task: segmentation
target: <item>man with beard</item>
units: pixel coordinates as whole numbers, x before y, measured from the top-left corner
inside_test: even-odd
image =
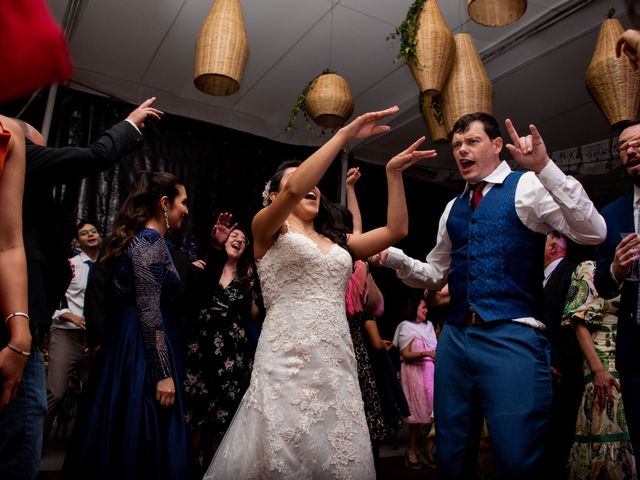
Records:
[[[629,432],[636,460],[636,470],[640,456],[640,309],[638,274],[638,258],[640,258],[640,239],[638,235],[640,206],[640,124],[634,124],[624,129],[620,135],[620,156],[622,167],[633,185],[633,190],[620,197],[602,209],[608,231],[606,240],[598,249],[595,279],[595,287],[601,296],[608,299],[621,295],[618,313],[616,365],[616,369],[619,373],[621,390]]]

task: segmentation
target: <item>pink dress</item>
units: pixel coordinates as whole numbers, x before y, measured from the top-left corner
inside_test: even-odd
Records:
[[[411,415],[406,418],[407,423],[427,424],[433,422],[434,388],[434,376],[435,364],[433,358],[427,357],[421,361],[407,362],[403,361],[401,365],[401,384],[408,403]],[[437,344],[436,336],[431,323],[426,321],[419,325],[412,322],[402,322],[399,326],[393,343],[401,349],[408,343],[406,339],[411,338],[411,351],[435,351]],[[422,335],[415,335],[414,331],[419,331]]]

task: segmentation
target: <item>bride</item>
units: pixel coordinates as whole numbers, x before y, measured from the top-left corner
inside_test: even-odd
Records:
[[[388,190],[387,225],[365,233],[347,235],[331,216],[331,204],[322,198],[316,185],[344,145],[350,140],[389,131],[390,127],[376,124],[379,120],[398,112],[398,107],[362,115],[340,130],[323,146],[300,165],[283,164],[268,183],[263,195],[265,207],[255,216],[252,224],[255,256],[267,311],[256,353],[250,385],[204,479],[308,479],[312,478],[373,479],[375,475],[368,431],[357,377],[356,364],[345,313],[345,290],[352,268],[352,258],[366,258],[394,244],[407,234],[408,218],[401,172],[420,159],[435,156],[435,151],[417,151],[424,137],[390,160],[386,167]]]

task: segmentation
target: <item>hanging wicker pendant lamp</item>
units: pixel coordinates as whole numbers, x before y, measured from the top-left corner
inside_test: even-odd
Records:
[[[447,132],[451,135],[454,123],[463,115],[476,112],[493,113],[493,87],[471,37],[468,33],[459,33],[454,36],[456,48],[452,69],[443,90],[443,104],[444,120]]]
[[[199,32],[196,43],[194,84],[198,89],[207,94],[219,96],[234,94],[238,91],[249,53],[248,39],[246,34],[240,0],[215,0]]]
[[[342,77],[333,73],[327,73],[319,76],[313,81],[311,85],[305,101],[305,109],[307,113],[320,127],[333,129],[342,126],[352,114],[354,110],[353,97],[348,82]]]
[[[408,61],[408,65],[421,91],[430,94],[435,94],[441,92],[452,65],[455,45],[452,35],[446,23],[436,0],[426,0],[419,16],[419,28],[416,34],[415,58]]]
[[[527,8],[527,0],[467,0],[467,9],[469,17],[477,23],[481,25],[492,27],[499,27],[511,24],[521,18]]]
[[[448,143],[448,133],[444,123],[443,102],[442,96],[439,94],[426,94],[420,95],[421,110],[427,126],[430,140],[435,143]]]
[[[586,85],[587,89],[612,126],[624,121],[634,120],[638,118],[640,103],[639,85],[640,81],[640,73],[634,70],[630,62],[624,55],[617,59],[615,52],[615,43],[624,30],[621,24],[617,19],[609,18],[602,23],[593,56],[590,64],[586,72]]]

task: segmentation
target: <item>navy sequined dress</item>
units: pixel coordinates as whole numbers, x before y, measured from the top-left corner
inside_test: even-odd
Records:
[[[65,475],[70,478],[167,479],[194,479],[198,468],[188,429],[184,420],[183,378],[181,360],[180,334],[166,304],[166,288],[180,281],[163,238],[156,230],[144,228],[135,236],[123,257],[119,259],[114,281],[116,301],[122,306],[120,315],[113,318],[108,340],[101,347],[100,358],[89,381],[88,390],[78,418],[65,464]],[[176,389],[174,406],[162,407],[156,399],[156,385],[158,380],[169,377],[173,378]]]

